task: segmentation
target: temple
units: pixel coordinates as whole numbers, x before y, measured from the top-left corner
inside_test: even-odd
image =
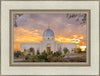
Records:
[[[59,51],[63,54],[64,53],[63,49],[66,48],[68,49],[70,53],[74,53],[76,51],[73,51],[77,48],[77,44],[73,43],[60,43],[56,41],[55,42],[55,37],[54,33],[50,28],[48,23],[48,27],[43,33],[43,40],[38,43],[33,43],[35,42],[29,43],[22,43],[21,46],[21,52],[27,51],[28,54],[28,50],[31,48],[33,48],[33,49],[36,55],[38,53],[36,52],[42,53],[44,51],[49,52],[47,51],[51,51],[54,52]]]

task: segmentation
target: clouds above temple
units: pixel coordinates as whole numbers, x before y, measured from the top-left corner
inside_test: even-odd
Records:
[[[16,21],[18,26],[16,27],[14,27],[14,42],[15,44],[13,45],[19,44],[23,42],[38,42],[42,40],[42,36],[44,31],[48,28],[48,22],[50,23],[50,27],[53,31],[55,35],[55,40],[61,42],[59,41],[66,42],[71,42],[69,43],[73,42],[78,43],[80,45],[86,45],[86,24],[80,24],[78,20],[77,22],[75,18],[71,19],[67,19],[66,16],[66,14],[23,14],[23,15],[19,17]],[[81,21],[81,18],[80,19]]]

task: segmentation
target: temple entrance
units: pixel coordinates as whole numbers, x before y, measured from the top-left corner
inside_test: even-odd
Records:
[[[51,51],[51,47],[47,47],[47,52],[50,51]]]

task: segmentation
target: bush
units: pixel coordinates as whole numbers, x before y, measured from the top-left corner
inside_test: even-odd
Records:
[[[69,50],[68,48],[64,48],[63,50],[65,54],[70,51]]]
[[[38,49],[37,51],[37,55],[41,54],[40,53]]]
[[[19,51],[15,52],[14,53],[14,57],[16,58],[23,57],[24,53],[23,55],[23,52]]]
[[[33,60],[33,56],[32,55],[28,55],[26,56],[25,57],[25,61],[32,62]]]
[[[54,52],[50,51],[52,52],[44,52],[46,51],[42,52],[42,54],[38,55],[26,55],[25,57],[25,61],[30,62],[86,62],[86,55],[80,56],[82,57],[77,57],[66,59],[63,57],[66,55],[61,55],[61,53],[57,52],[52,53]]]
[[[68,60],[66,59],[64,59],[64,54],[62,57],[61,53],[57,52],[59,51],[53,53],[52,51],[44,52],[46,51],[42,52],[42,54],[38,55],[33,55],[35,56],[31,55],[26,55],[25,57],[25,61],[30,62],[68,62]]]
[[[81,53],[81,51],[82,53],[81,48],[77,48],[77,53]]]
[[[56,57],[61,56],[61,54],[61,52],[60,54],[57,50],[56,52],[54,52],[53,56],[58,56]]]
[[[34,50],[35,49],[31,47],[29,50],[30,50],[30,54],[31,52],[34,56],[35,53]]]

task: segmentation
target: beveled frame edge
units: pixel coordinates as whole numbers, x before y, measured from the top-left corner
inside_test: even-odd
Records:
[[[52,76],[100,76],[100,48],[99,48],[99,75],[52,75]],[[0,45],[1,45],[1,0],[0,0]],[[1,51],[0,51],[0,76],[19,76],[19,75],[1,75]],[[99,1],[99,25],[100,25],[100,0],[96,0]],[[30,75],[30,76],[51,76],[51,75]],[[99,47],[100,47],[100,33],[99,33]],[[20,75],[20,76],[29,76],[29,75]],[[100,26],[99,26],[99,32],[100,32]],[[86,1],[86,0],[81,0],[81,1]],[[1,46],[0,46],[0,50],[1,50]],[[89,0],[89,1],[92,1],[92,0]],[[60,1],[63,1],[63,0]],[[77,1],[77,0],[74,1]],[[95,1],[93,0],[93,1]],[[71,1],[71,0],[70,0]],[[88,0],[87,0],[88,1]]]
[[[100,1],[98,0],[0,0],[3,1]]]
[[[90,66],[90,60],[91,62],[90,55],[90,47],[91,49],[90,44],[90,38],[91,34],[90,30],[91,32],[90,27],[90,17],[91,13],[89,9],[85,10],[79,9],[73,9],[69,10],[65,9],[56,10],[48,9],[50,10],[46,9],[41,9],[43,10],[39,9],[34,9],[30,10],[26,9],[12,9],[9,11],[10,23],[9,21],[10,28],[9,26],[10,32],[10,44],[8,45],[12,45],[10,47],[10,66],[22,66],[20,67],[25,66],[25,67],[28,66],[35,67],[39,66],[43,67],[46,66],[50,67],[49,66],[57,67],[55,66],[60,67],[66,67],[64,66],[69,67],[75,67],[73,66],[77,67],[75,66],[81,67],[79,66],[83,67],[86,66]],[[21,63],[17,64],[13,63],[13,53],[12,55],[13,51],[12,53],[13,48],[12,50],[13,46],[12,48],[14,42],[13,41],[12,42],[13,38],[12,36],[14,27],[13,26],[12,27],[13,23],[12,17],[13,19],[12,15],[15,13],[35,13],[33,12],[38,13],[39,11],[39,13],[43,12],[41,13],[47,13],[47,12],[51,13],[54,12],[55,13],[59,11],[60,13],[60,11],[64,13],[68,12],[71,13],[78,13],[76,12],[81,13],[86,13],[87,15],[87,25],[86,36],[87,34],[88,38],[86,38],[86,43],[88,44],[85,44],[89,47],[87,47],[88,49],[86,50],[88,50],[86,54],[88,54],[87,57],[88,62],[78,63],[72,62],[74,63],[68,63],[64,64],[63,62],[63,64],[58,62],[59,63],[55,63],[53,62],[48,64],[47,62],[43,63],[42,61],[42,64],[38,63],[35,63],[37,62],[30,64],[32,63],[27,63],[27,64],[23,62],[25,64],[19,64]]]
[[[1,76],[1,0],[0,1],[0,76]]]

